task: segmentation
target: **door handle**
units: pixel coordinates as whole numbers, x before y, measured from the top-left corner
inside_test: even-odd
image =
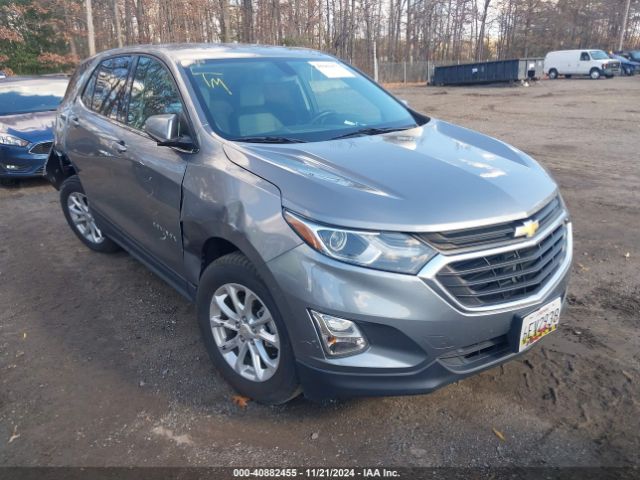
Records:
[[[120,140],[116,141],[115,140],[113,144],[115,149],[115,150],[120,153],[123,153],[127,151],[127,147],[124,141]]]

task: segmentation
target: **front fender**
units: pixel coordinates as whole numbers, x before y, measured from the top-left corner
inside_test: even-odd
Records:
[[[220,159],[214,164],[190,164],[187,169],[183,183],[183,199],[181,218],[184,249],[184,257],[187,280],[194,285],[198,285],[202,267],[204,245],[210,238],[221,238],[233,244],[247,256],[267,282],[270,276],[264,263],[302,244],[301,240],[286,223],[282,215],[282,204],[280,192],[274,185],[225,159]]]

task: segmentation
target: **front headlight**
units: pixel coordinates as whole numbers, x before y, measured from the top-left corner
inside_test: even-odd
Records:
[[[27,146],[29,142],[18,137],[5,133],[0,133],[0,144],[7,145],[18,146],[22,147]]]
[[[284,218],[296,233],[310,246],[319,252],[340,261],[374,269],[410,274],[415,274],[436,254],[435,250],[413,236],[404,233],[359,231],[345,229],[317,224],[285,210]]]

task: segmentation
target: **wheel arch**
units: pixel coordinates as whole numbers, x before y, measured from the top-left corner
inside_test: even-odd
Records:
[[[201,226],[188,221],[183,223],[184,258],[187,279],[197,287],[204,272],[211,263],[225,255],[235,252],[239,252],[251,262],[265,281],[271,281],[271,276],[261,255],[246,237],[239,232],[224,228],[203,230]]]
[[[245,256],[247,255],[234,243],[221,237],[211,237],[205,240],[201,250],[201,266],[199,274],[201,276],[204,271],[212,262],[225,255],[235,252],[241,253]]]
[[[63,153],[57,152],[54,148],[50,152],[45,165],[44,174],[45,178],[49,181],[56,190],[60,190],[63,183],[66,179],[74,175],[77,175],[77,171],[67,156]]]

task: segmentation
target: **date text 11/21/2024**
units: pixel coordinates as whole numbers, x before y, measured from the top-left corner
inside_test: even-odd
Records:
[[[401,474],[397,469],[377,468],[306,468],[302,469],[294,468],[254,468],[250,469],[233,469],[233,478],[304,478],[308,479],[325,478],[402,478]]]

